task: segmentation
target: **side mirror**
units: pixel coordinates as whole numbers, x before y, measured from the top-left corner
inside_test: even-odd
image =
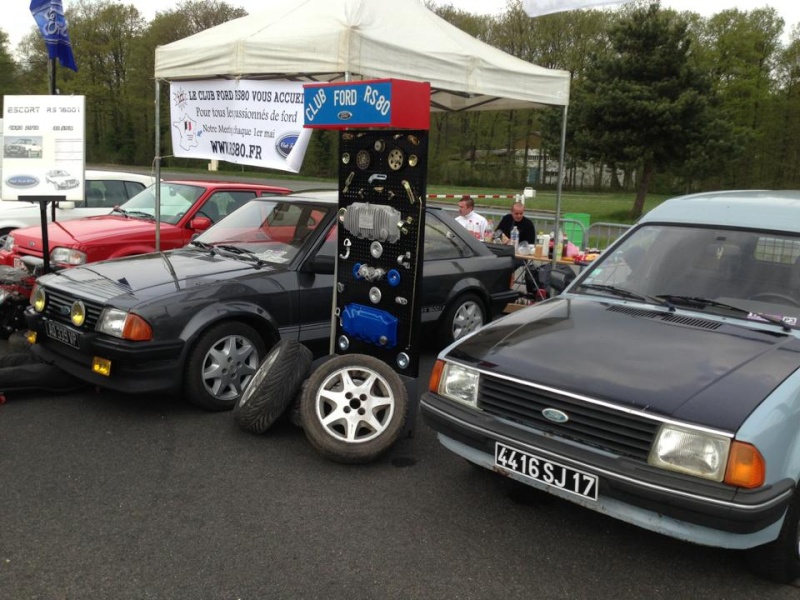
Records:
[[[212,224],[211,218],[199,216],[191,220],[189,224],[190,228],[196,231],[204,231],[210,228]]]
[[[335,271],[335,257],[331,255],[322,255],[318,254],[308,262],[308,266],[310,271],[316,274],[320,274],[333,275]]]

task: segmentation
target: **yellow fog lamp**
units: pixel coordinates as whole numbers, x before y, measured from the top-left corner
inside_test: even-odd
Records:
[[[35,331],[29,330],[25,333],[25,338],[27,342],[31,345],[36,344],[37,334]]]
[[[46,303],[46,295],[44,289],[36,285],[32,295],[31,303],[37,313],[41,313],[44,311]]]
[[[86,309],[85,305],[82,301],[78,300],[73,303],[71,307],[70,314],[71,323],[77,327],[79,327],[84,324],[86,317]]]
[[[106,377],[110,376],[111,368],[111,362],[110,360],[98,357],[93,357],[92,362],[92,372],[93,372]]]

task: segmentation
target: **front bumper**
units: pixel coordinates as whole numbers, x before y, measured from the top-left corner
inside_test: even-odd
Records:
[[[441,442],[449,449],[475,463],[592,509],[657,532],[701,544],[730,548],[748,548],[766,543],[777,537],[783,517],[794,493],[794,482],[789,479],[755,490],[744,490],[654,468],[635,460],[616,456],[540,433],[534,429],[463,406],[431,393],[425,393],[421,400],[422,417],[439,434]],[[598,476],[599,496],[597,501],[580,498],[519,475],[510,473],[494,465],[495,442],[511,446],[538,456]]]
[[[77,340],[78,349],[46,336],[45,319],[41,315],[26,313],[28,328],[36,333],[37,341],[31,348],[33,353],[46,362],[63,369],[87,383],[104,388],[127,393],[161,393],[178,392],[182,386],[183,364],[185,345],[183,340],[171,340],[159,342],[131,342],[92,332],[81,333]],[[110,360],[112,365],[110,375],[104,376],[92,371],[93,356]]]

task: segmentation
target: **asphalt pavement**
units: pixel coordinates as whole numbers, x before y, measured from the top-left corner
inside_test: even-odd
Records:
[[[86,389],[76,392],[11,394],[0,408],[0,597],[4,600],[108,599],[235,600],[315,598],[334,599],[662,598],[799,599],[798,587],[773,585],[749,574],[739,553],[697,547],[653,534],[523,487],[472,466],[441,448],[431,430],[419,419],[412,438],[404,438],[387,455],[370,465],[348,466],[326,461],[314,451],[301,430],[282,420],[262,437],[238,429],[230,413],[206,413],[169,396],[138,397]],[[428,351],[422,360],[420,388],[424,389],[434,356]]]

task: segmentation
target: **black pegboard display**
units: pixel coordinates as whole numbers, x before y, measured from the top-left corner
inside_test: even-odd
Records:
[[[427,130],[340,131],[339,150],[339,209],[338,232],[335,353],[340,354],[360,353],[377,357],[403,375],[417,378],[419,361],[420,303],[425,214],[428,135]]]

